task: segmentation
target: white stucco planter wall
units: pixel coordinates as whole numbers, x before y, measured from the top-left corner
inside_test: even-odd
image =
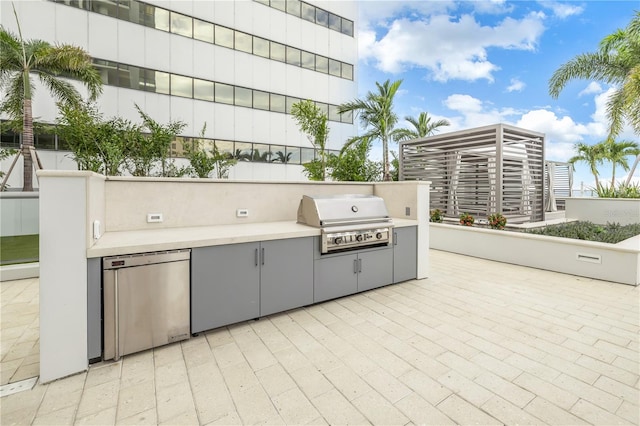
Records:
[[[599,224],[613,223],[616,222],[622,225],[636,223],[640,223],[640,199],[604,198],[567,198],[565,206],[565,215],[567,219],[573,219],[593,222]]]
[[[640,285],[640,236],[614,245],[610,244],[520,233],[454,225],[430,223],[430,248],[497,261],[626,284],[633,285]]]

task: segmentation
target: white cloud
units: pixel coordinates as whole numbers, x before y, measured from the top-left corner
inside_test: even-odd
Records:
[[[507,13],[513,10],[513,6],[505,1],[507,0],[486,0],[482,1],[471,1],[471,4],[476,12],[480,13],[493,14],[502,14]]]
[[[483,79],[493,82],[493,73],[500,68],[488,59],[487,49],[494,48],[521,50],[534,50],[540,37],[544,31],[543,14],[531,13],[522,19],[515,19],[508,17],[495,26],[483,26],[471,15],[461,15],[458,20],[446,14],[436,14],[421,19],[399,18],[388,24],[386,34],[377,40],[374,29],[366,26],[359,33],[359,53],[362,60],[371,62],[380,70],[391,73],[398,73],[410,68],[423,68],[429,70],[435,80],[444,82],[453,79],[472,81]]]
[[[546,0],[542,1],[539,1],[539,4],[546,8],[551,10],[555,16],[561,19],[565,19],[570,16],[575,15],[581,14],[584,9],[582,6],[578,6],[574,4],[564,3],[559,2],[555,1]]]
[[[515,117],[521,113],[512,108],[507,108],[497,109],[493,107],[488,103],[485,103],[478,99],[468,95],[459,94],[455,94],[450,96],[442,103],[448,108],[461,114],[453,117],[445,117],[451,122],[451,126],[446,128],[449,131],[472,128],[504,122],[509,122],[509,117]]]
[[[603,90],[600,84],[596,82],[590,82],[589,85],[578,94],[578,97],[591,94],[597,94],[602,93]]]
[[[507,92],[515,92],[513,91],[519,92],[523,90],[526,86],[526,84],[518,79],[513,77],[510,81],[511,84],[506,88]]]

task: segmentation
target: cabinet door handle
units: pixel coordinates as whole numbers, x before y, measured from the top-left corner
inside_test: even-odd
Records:
[[[353,270],[354,274],[357,274],[357,264],[358,260],[356,259],[354,259],[353,264],[354,264],[354,268]]]
[[[358,259],[358,271],[359,273],[362,272],[362,259]]]
[[[257,268],[258,264],[258,250],[256,247],[254,254],[254,259],[255,265]]]
[[[399,244],[397,242],[397,232],[394,232],[393,235],[393,240],[394,238],[393,244],[395,245]]]
[[[265,263],[265,250],[263,247],[261,250],[261,264],[264,265]]]

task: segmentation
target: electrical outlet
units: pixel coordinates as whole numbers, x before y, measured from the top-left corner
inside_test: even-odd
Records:
[[[250,216],[249,215],[249,210],[247,209],[237,209],[236,215],[238,218],[242,218]]]
[[[405,214],[406,216],[410,216],[411,215],[411,211],[410,207],[405,207]]]
[[[158,223],[163,222],[163,217],[162,213],[151,213],[147,214],[147,222],[150,223]]]

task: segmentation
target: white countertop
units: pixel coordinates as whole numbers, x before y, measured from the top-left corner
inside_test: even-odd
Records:
[[[145,230],[110,232],[106,232],[91,248],[87,249],[87,257],[91,258],[169,250],[230,244],[271,240],[304,237],[320,235],[320,229],[290,221],[255,223],[224,225],[172,228],[167,228],[155,230]],[[414,226],[418,224],[417,220],[399,219],[393,218],[394,227]]]

